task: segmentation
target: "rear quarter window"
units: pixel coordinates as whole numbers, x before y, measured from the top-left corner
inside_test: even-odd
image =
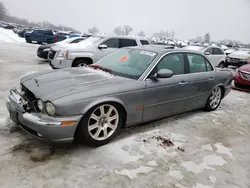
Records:
[[[149,45],[149,42],[146,40],[140,40],[141,44],[144,45]]]

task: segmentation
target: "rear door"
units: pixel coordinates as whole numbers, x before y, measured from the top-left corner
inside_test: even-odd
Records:
[[[214,60],[213,64],[214,66],[218,66],[221,62],[225,62],[225,58],[226,58],[224,51],[219,48],[213,47],[212,51],[213,49],[213,56]]]
[[[170,78],[157,78],[157,80],[153,80],[149,78],[146,79],[146,93],[145,91],[146,98],[143,115],[143,120],[146,121],[152,120],[158,118],[180,113],[185,111],[185,107],[187,91],[188,89],[187,85],[188,81],[188,75],[184,73],[186,73],[184,53],[171,53],[173,54],[168,54],[160,60],[158,64],[152,72],[151,74],[155,73],[162,69],[168,69],[173,71],[174,75]]]
[[[198,108],[204,107],[212,88],[214,87],[215,83],[215,73],[213,70],[213,68],[210,63],[204,56],[194,53],[186,53],[186,57],[187,59],[189,72],[188,77],[188,85],[187,83],[188,88],[187,97],[188,97],[187,102],[187,110],[192,110]]]

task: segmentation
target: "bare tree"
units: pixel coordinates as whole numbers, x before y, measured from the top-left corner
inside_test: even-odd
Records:
[[[123,28],[120,26],[116,27],[114,30],[114,34],[119,35],[125,35]]]
[[[134,30],[133,29],[131,26],[125,25],[124,24],[123,31],[124,29],[124,34],[127,35]]]
[[[211,39],[210,34],[208,33],[206,33],[204,37],[204,42],[209,43]]]
[[[138,36],[143,37],[145,37],[145,35],[144,31],[140,31],[138,34]]]
[[[4,2],[0,2],[0,20],[4,20],[5,17],[7,13],[6,9],[3,3]]]
[[[88,29],[88,32],[94,35],[98,33],[99,31],[99,29],[98,28],[94,26],[94,27]]]

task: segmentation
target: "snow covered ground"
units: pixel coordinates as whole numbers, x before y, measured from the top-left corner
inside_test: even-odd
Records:
[[[26,43],[25,39],[20,37],[11,30],[6,29],[2,28],[0,28],[0,42],[13,43]]]
[[[130,128],[124,130],[110,144],[97,148],[74,145],[56,148],[55,152],[51,152],[47,146],[39,142],[21,131],[13,129],[13,123],[9,119],[5,104],[7,92],[13,85],[19,85],[20,76],[31,71],[39,71],[51,69],[47,63],[36,58],[37,45],[18,45],[12,42],[0,43],[0,173],[0,188],[16,187],[23,188],[43,188],[48,187],[59,188],[66,187],[82,188],[86,187],[101,188],[119,187],[129,188],[250,188],[250,182],[250,106],[250,95],[242,92],[233,91],[224,99],[220,108],[214,112],[196,111]]]

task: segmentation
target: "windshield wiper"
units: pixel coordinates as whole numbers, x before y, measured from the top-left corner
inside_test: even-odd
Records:
[[[87,66],[96,70],[101,70],[105,72],[107,72],[114,75],[111,69],[108,69],[101,66],[99,65],[94,64]]]

